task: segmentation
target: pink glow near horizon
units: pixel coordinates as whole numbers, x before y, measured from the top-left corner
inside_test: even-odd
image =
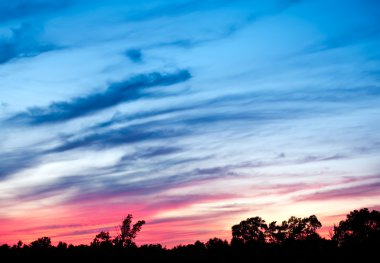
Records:
[[[75,244],[89,244],[97,233],[101,231],[109,231],[112,236],[116,235],[118,226],[124,216],[129,213],[133,214],[135,221],[143,219],[147,222],[137,239],[137,244],[158,243],[171,247],[180,244],[192,243],[197,240],[206,241],[210,238],[217,237],[230,240],[231,236],[231,226],[248,217],[255,216],[260,216],[268,222],[287,220],[290,215],[305,217],[315,213],[324,225],[318,232],[324,237],[329,238],[332,226],[342,220],[349,211],[364,206],[359,204],[369,201],[364,192],[362,197],[342,198],[338,196],[327,202],[321,199],[321,194],[331,195],[329,191],[315,191],[327,186],[321,184],[312,186],[282,185],[272,186],[272,194],[268,193],[268,189],[264,187],[256,188],[273,201],[262,200],[262,204],[248,203],[253,197],[233,194],[196,195],[192,196],[172,197],[165,201],[158,201],[159,197],[150,203],[144,200],[136,201],[113,202],[112,200],[94,199],[79,203],[74,203],[42,209],[37,213],[1,219],[1,224],[8,227],[0,229],[1,243],[15,244],[19,239],[27,244],[39,237],[50,236],[54,245],[60,241]],[[283,204],[290,203],[294,199],[300,199],[299,195],[294,195],[295,192],[304,191],[309,188],[315,192],[315,196],[307,193],[304,201],[283,207]],[[284,196],[288,196],[288,200],[284,200]],[[256,193],[252,196],[260,196]],[[337,210],[340,214],[334,214]],[[352,191],[346,187],[348,192]],[[108,204],[104,205],[107,200]]]

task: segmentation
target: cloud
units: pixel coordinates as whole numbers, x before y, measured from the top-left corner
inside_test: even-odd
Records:
[[[190,206],[196,204],[208,202],[220,201],[224,201],[234,199],[240,197],[239,195],[235,194],[187,194],[185,195],[181,195],[161,196],[154,200],[144,208],[148,211],[160,211],[171,210]]]
[[[104,198],[115,196],[125,196],[126,194],[130,195],[141,196],[157,193],[189,184],[194,185],[198,183],[229,177],[234,177],[238,175],[231,170],[235,167],[227,165],[225,166],[218,166],[207,168],[197,168],[189,171],[179,172],[168,175],[163,175],[157,178],[157,177],[140,180],[137,182],[132,181],[128,183],[123,183],[124,179],[122,177],[119,182],[115,180],[116,181],[111,182],[107,180],[103,180],[103,190],[101,193],[97,193],[96,197],[101,196]],[[135,178],[143,178],[142,174],[137,174]],[[80,196],[80,200],[86,200],[87,196]],[[134,180],[133,175],[131,179]]]
[[[11,33],[9,37],[4,37],[0,38],[0,64],[7,63],[13,59],[20,58],[33,57],[45,52],[53,50],[58,49],[58,47],[48,43],[40,42],[38,38],[42,31],[42,29],[36,25],[26,24],[22,24],[20,27],[11,29]]]
[[[379,36],[380,32],[380,28],[358,28],[356,29],[352,29],[351,31],[341,35],[330,37],[328,37],[322,41],[315,43],[311,45],[307,46],[304,52],[311,53],[321,52],[326,51],[334,49],[342,48],[358,44],[362,42],[367,41]]]
[[[168,155],[183,151],[183,149],[179,147],[170,147],[163,146],[159,147],[151,147],[144,149],[140,149],[138,150],[133,154],[124,155],[121,159],[121,162],[128,161],[136,160],[141,158],[148,159],[154,158],[159,156]]]
[[[277,91],[275,96],[270,92],[264,91],[230,95],[222,95],[211,99],[207,99],[196,101],[186,101],[182,104],[170,105],[164,108],[147,111],[143,110],[134,114],[124,114],[119,112],[115,113],[113,117],[90,127],[89,130],[109,127],[116,124],[122,124],[130,121],[156,117],[174,116],[172,120],[166,119],[167,124],[174,123],[180,123],[193,126],[199,124],[233,121],[254,121],[262,123],[269,121],[284,119],[304,118],[324,114],[330,115],[332,111],[337,113],[349,110],[344,105],[351,108],[354,101],[365,101],[369,99],[378,99],[380,96],[380,87],[374,86],[363,86],[355,87],[320,89],[301,89],[290,91]],[[325,108],[309,108],[307,102],[314,103],[338,103],[339,107]],[[266,108],[258,107],[249,107],[234,109],[233,105],[254,105],[263,106]],[[183,114],[180,118],[174,114]],[[197,113],[202,109],[202,114]],[[273,108],[268,108],[269,104]],[[234,110],[225,110],[230,108]]]
[[[193,185],[208,181],[217,180],[222,178],[239,176],[231,170],[236,166],[216,166],[208,168],[198,168],[166,175],[151,177],[147,176],[153,174],[153,171],[128,173],[128,177],[122,176],[115,176],[110,180],[111,173],[104,174],[98,170],[86,171],[86,175],[80,175],[66,176],[58,178],[53,182],[38,186],[36,186],[31,189],[25,189],[15,196],[15,200],[21,202],[37,200],[49,198],[68,191],[69,189],[73,192],[63,203],[97,202],[101,200],[106,200],[110,198],[129,196],[130,200],[150,195],[155,194],[189,184]]]
[[[52,12],[56,13],[57,10],[64,9],[68,7],[76,1],[73,0],[14,0],[10,1],[0,1],[0,21],[6,21],[27,18]]]
[[[85,225],[81,224],[58,224],[54,225],[43,225],[34,227],[18,229],[14,231],[17,232],[22,232],[20,233],[27,232],[38,231],[45,230],[60,229],[73,228],[82,227]]]
[[[72,231],[61,233],[58,235],[52,237],[59,237],[74,236],[88,234],[92,234],[96,233],[96,234],[102,231],[107,231],[114,230],[115,228],[115,226],[104,226],[100,228],[93,228],[80,230]]]
[[[380,195],[380,181],[375,181],[375,182],[347,187],[337,189],[329,190],[318,192],[312,194],[300,196],[297,199],[297,201],[327,201],[337,199],[342,199],[346,200],[351,198],[356,199],[360,197],[372,197]]]
[[[335,160],[339,160],[347,158],[347,156],[346,155],[338,154],[333,154],[335,155],[321,156],[308,155],[298,161],[298,163],[304,163],[315,162],[319,162]]]
[[[109,130],[104,132],[94,133],[87,136],[84,136],[81,138],[69,140],[64,142],[60,145],[48,151],[47,153],[52,153],[65,152],[65,151],[89,147],[96,149],[100,149],[112,147],[121,145],[125,144],[129,144],[146,141],[158,140],[172,138],[186,135],[189,133],[182,129],[170,128],[154,128],[147,125],[134,125],[132,126],[128,126],[118,129]]]
[[[0,180],[5,179],[9,176],[16,173],[39,165],[45,157],[51,154],[57,154],[71,150],[77,150],[85,148],[90,148],[96,150],[115,147],[127,144],[133,144],[141,142],[158,141],[187,135],[190,133],[184,129],[164,127],[164,123],[154,121],[138,125],[132,125],[100,132],[94,132],[85,136],[71,134],[67,136],[59,136],[61,143],[55,147],[43,150],[35,148],[31,148],[21,151],[16,150],[11,152],[0,153]],[[126,165],[129,165],[131,161],[135,161],[141,159],[150,159],[161,156],[173,154],[183,151],[184,149],[178,146],[157,146],[155,147],[139,148],[135,153],[126,155],[122,157],[119,163],[113,166],[105,169],[108,173],[120,171],[120,169],[124,170]]]
[[[141,51],[142,50],[136,49],[130,49],[126,51],[125,54],[132,62],[137,63],[141,63],[143,60],[143,55]]]
[[[332,111],[341,113],[347,109],[340,104],[340,108],[324,109],[307,108],[303,109],[305,101],[320,101],[349,102],[354,100],[358,101],[362,99],[377,98],[380,94],[378,87],[357,87],[359,88],[326,89],[321,96],[317,90],[301,90],[293,94],[287,92],[279,93],[274,96],[270,96],[265,92],[258,92],[249,94],[222,96],[212,99],[207,99],[194,102],[190,101],[176,105],[169,105],[164,108],[128,114],[117,113],[113,118],[89,127],[77,133],[59,137],[60,141],[57,146],[42,152],[29,153],[24,159],[24,153],[10,155],[6,158],[18,158],[16,162],[9,162],[5,160],[0,173],[0,177],[4,178],[8,175],[30,167],[37,164],[41,155],[64,152],[72,150],[91,149],[97,150],[110,148],[128,144],[137,144],[141,142],[162,141],[206,132],[205,124],[225,125],[226,123],[239,122],[243,125],[264,125],[275,120],[301,118],[307,118],[316,114],[319,116],[323,113],[331,115]],[[160,148],[141,149],[134,154],[124,156],[124,161],[106,171],[113,172],[124,169],[129,165],[131,160],[153,158],[160,155],[171,154],[182,150],[174,148]],[[293,161],[297,164],[326,161],[347,158],[347,154],[337,153],[326,155],[310,155]],[[245,107],[243,113],[241,109],[229,110],[235,103],[241,105],[264,105],[268,103],[273,103],[273,108],[269,110]],[[198,159],[187,158],[189,159],[180,160],[173,158],[163,165],[174,165],[185,162],[197,162],[205,157]],[[292,107],[282,108],[281,104],[292,102]],[[127,122],[138,120],[140,124],[131,125]],[[219,126],[206,126],[210,129],[216,128]],[[348,108],[353,104],[347,103]],[[265,165],[275,165],[271,163]]]
[[[203,221],[212,221],[216,218],[225,218],[226,214],[230,215],[237,214],[250,211],[249,209],[236,205],[232,205],[227,209],[221,206],[221,209],[215,209],[214,211],[210,210],[209,212],[202,214],[198,215],[184,216],[181,215],[168,217],[160,217],[147,222],[151,225],[156,225],[169,224],[173,226],[177,223],[181,225],[196,225]],[[226,199],[223,198],[219,200],[227,200],[236,198],[232,195],[230,196],[226,196]],[[219,201],[216,198],[215,201]]]
[[[0,180],[7,178],[9,175],[14,174],[23,170],[34,166],[38,164],[39,162],[38,160],[40,156],[39,152],[29,150],[29,151],[14,152],[10,153],[4,152],[6,153],[0,153]]]
[[[230,4],[230,1],[226,0],[219,0],[217,1],[215,0],[207,1],[189,0],[187,1],[176,1],[169,4],[156,6],[147,9],[143,11],[128,14],[126,20],[129,22],[134,22],[143,21],[160,18],[160,17],[177,16],[188,14],[196,11],[203,10],[208,10]]]
[[[7,121],[24,123],[32,125],[37,125],[62,122],[91,114],[117,105],[126,102],[138,99],[142,96],[149,96],[143,92],[146,88],[161,86],[167,86],[183,82],[189,80],[191,76],[190,72],[186,70],[180,70],[170,73],[163,73],[155,72],[147,74],[142,74],[134,76],[124,81],[110,84],[105,91],[86,95],[81,97],[75,97],[67,101],[62,101],[54,102],[45,107],[33,107],[24,112],[15,115],[8,119]]]

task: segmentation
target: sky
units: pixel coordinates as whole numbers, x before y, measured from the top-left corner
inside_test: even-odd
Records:
[[[231,239],[231,226],[249,217],[260,216],[268,222],[285,220],[291,216],[305,217],[315,213],[324,226],[320,233],[327,237],[331,227],[352,210],[366,207],[380,210],[380,14],[380,2],[376,0],[273,0],[264,1],[192,0],[152,1],[92,0],[0,0],[0,226],[0,243],[14,244],[20,239],[26,243],[43,236],[51,237],[53,243],[89,244],[96,234],[103,230],[115,235],[123,217],[130,213],[135,219],[147,221],[137,239],[137,244],[160,243],[169,247],[215,237]]]

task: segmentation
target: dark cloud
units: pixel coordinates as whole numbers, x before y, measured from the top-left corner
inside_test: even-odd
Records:
[[[11,29],[11,33],[9,37],[4,37],[0,38],[0,64],[3,64],[13,59],[19,58],[32,57],[36,56],[42,53],[60,48],[51,44],[40,42],[38,38],[42,31],[42,28],[34,25],[28,24],[23,24],[18,28]]]
[[[0,21],[5,21],[21,19],[28,18],[49,13],[55,13],[59,10],[65,9],[75,2],[74,0],[14,0],[10,1],[0,1]]]
[[[126,144],[138,143],[139,142],[157,140],[168,139],[186,135],[189,133],[185,130],[176,128],[154,128],[149,126],[151,125],[148,124],[144,125],[137,125],[129,126],[117,129],[109,130],[108,131],[90,134],[90,135],[65,141],[60,145],[46,152],[49,153],[54,153],[63,152],[71,150],[89,147],[96,149],[100,149],[112,147],[121,145]]]
[[[13,152],[7,153],[8,152],[0,153],[0,180],[7,178],[9,175],[14,174],[23,170],[34,166],[38,164],[39,162],[39,158],[40,154],[39,152],[30,150],[30,151]]]
[[[141,63],[143,60],[143,55],[141,51],[142,50],[136,49],[130,49],[126,51],[125,54],[132,62],[137,63]]]
[[[222,96],[212,99],[189,103],[184,103],[179,105],[175,105],[160,109],[149,111],[143,111],[132,114],[127,114],[117,113],[110,119],[90,127],[88,130],[106,128],[116,124],[122,124],[129,121],[146,119],[147,118],[159,117],[161,118],[166,117],[156,124],[164,126],[182,125],[189,126],[201,125],[209,123],[232,121],[243,121],[254,120],[261,121],[263,120],[283,118],[284,114],[280,115],[277,111],[265,112],[260,112],[256,111],[252,112],[243,112],[239,111],[235,112],[230,112],[223,110],[235,103],[242,105],[260,102],[262,96],[259,94],[245,94],[243,95],[234,95]],[[194,110],[197,110],[197,113],[201,112],[203,113],[194,115]],[[182,114],[180,118],[174,114]],[[298,110],[294,112],[300,112]]]
[[[204,43],[207,41],[205,40],[198,40],[187,38],[189,39],[180,39],[171,41],[163,42],[158,43],[150,45],[148,48],[153,48],[170,47],[174,46],[175,47],[185,48],[186,49],[191,48],[197,45],[198,44]]]
[[[119,112],[115,113],[113,117],[105,121],[95,124],[88,129],[90,130],[105,128],[109,127],[115,124],[121,124],[129,121],[148,118],[167,115],[167,114],[184,112],[196,108],[202,107],[203,108],[207,105],[204,103],[191,103],[193,104],[174,106],[168,107],[163,109],[159,109],[150,111],[141,111],[134,114],[123,114]]]
[[[185,70],[181,70],[171,73],[163,73],[155,72],[148,74],[143,74],[132,77],[124,81],[111,84],[105,91],[96,93],[89,94],[85,96],[73,98],[67,101],[54,102],[46,107],[37,107],[29,108],[26,112],[18,113],[7,120],[9,121],[25,123],[33,125],[37,125],[61,122],[80,117],[117,105],[124,102],[135,100],[143,96],[153,96],[151,95],[144,94],[144,90],[151,87],[164,86],[168,86],[186,81],[191,78],[189,71]]]

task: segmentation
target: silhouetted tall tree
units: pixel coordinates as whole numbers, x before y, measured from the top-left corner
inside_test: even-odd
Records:
[[[267,231],[268,227],[265,222],[261,217],[252,217],[254,218],[249,218],[240,222],[239,224],[232,226],[232,240],[231,242],[235,244],[258,243],[264,243],[265,241],[265,232]]]
[[[368,243],[375,244],[380,244],[380,212],[375,210],[369,211],[368,208],[363,208],[365,209],[351,211],[346,217],[346,219],[341,221],[338,226],[334,226],[334,234],[332,238],[334,240],[338,243],[339,246],[366,244]]]
[[[136,237],[138,232],[140,232],[141,229],[145,222],[144,220],[141,220],[136,223],[132,226],[131,225],[133,217],[131,214],[129,214],[124,218],[122,222],[122,225],[119,226],[120,230],[120,233],[113,241],[116,245],[124,247],[128,247],[135,246],[135,242],[134,241]]]

